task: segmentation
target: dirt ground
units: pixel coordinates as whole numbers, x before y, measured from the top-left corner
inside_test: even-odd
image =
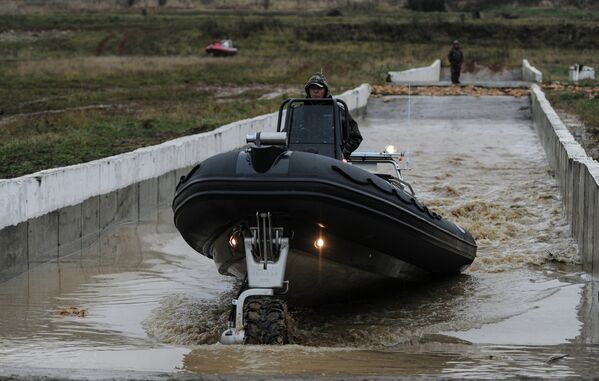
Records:
[[[599,160],[599,129],[587,126],[575,116],[561,109],[556,109],[557,112],[560,118],[574,137],[584,148],[588,156],[595,160]]]
[[[594,99],[599,97],[599,87],[595,86],[582,86],[575,84],[564,84],[555,82],[555,83],[547,84],[543,85],[543,89],[563,91],[566,90],[573,92],[580,93],[578,94],[583,94],[589,99]]]
[[[372,91],[374,95],[415,95],[438,96],[498,96],[503,95],[519,97],[529,95],[530,91],[528,89],[516,88],[493,88],[481,87],[472,85],[462,86],[434,87],[436,86],[414,86],[410,87],[406,86],[384,85],[374,85]]]

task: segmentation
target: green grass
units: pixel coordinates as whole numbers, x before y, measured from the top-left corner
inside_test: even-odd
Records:
[[[270,112],[274,109],[281,99],[262,101],[250,97],[250,99],[232,99],[227,102],[203,102],[199,99],[182,102],[171,102],[154,107],[151,103],[135,109],[114,109],[90,111],[72,111],[29,118],[6,124],[0,129],[0,140],[8,143],[0,144],[0,173],[9,178],[51,167],[75,164],[130,151],[140,147],[154,144],[181,136],[208,131],[225,124],[241,119]]]
[[[599,12],[597,9],[591,10],[572,7],[508,7],[504,6],[491,9],[493,15],[497,16],[506,17],[506,15],[514,16],[519,18],[523,18],[537,20],[541,18],[544,19],[562,19],[597,20],[599,19]]]
[[[555,91],[546,91],[547,98],[554,106],[576,115],[582,122],[590,128],[599,131],[599,92],[593,99],[583,92],[566,89],[565,90]],[[595,87],[597,86],[595,81]]]
[[[365,82],[376,84],[384,82],[388,71],[426,65],[447,54],[449,40],[460,38],[467,63],[491,66],[520,66],[523,57],[543,71],[546,79],[567,80],[569,65],[578,62],[599,68],[597,12],[584,16],[574,10],[504,9],[486,11],[482,20],[473,19],[469,13],[447,12],[425,14],[398,9],[370,10],[357,9],[344,10],[342,17],[325,17],[322,11],[305,14],[218,11],[209,13],[169,10],[153,11],[144,16],[139,12],[58,12],[10,15],[0,13],[0,178],[13,177],[42,169],[96,159],[181,136],[208,130],[232,121],[274,111],[282,97],[268,101],[258,99],[273,88],[296,88],[299,96],[305,79],[313,72],[323,69],[336,94]],[[218,37],[232,37],[241,53],[229,58],[204,57],[203,47]],[[247,89],[245,93],[227,96],[222,89]],[[83,110],[79,108],[99,105],[110,108]],[[504,12],[516,12],[516,18],[505,18]],[[53,110],[64,110],[54,114],[44,113]]]
[[[599,90],[599,81],[584,80],[580,82],[578,87],[569,87],[562,89],[545,91],[547,97],[550,102],[557,110],[562,111],[575,116],[584,124],[584,132],[576,131],[574,134],[585,149],[588,155],[592,157],[596,160],[599,160]]]

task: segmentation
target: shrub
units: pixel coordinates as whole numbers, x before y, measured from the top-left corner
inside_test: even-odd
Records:
[[[407,7],[412,10],[418,11],[429,12],[442,12],[446,11],[445,4],[445,0],[408,0]]]

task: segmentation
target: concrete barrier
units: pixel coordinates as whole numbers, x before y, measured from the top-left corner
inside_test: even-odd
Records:
[[[433,82],[439,82],[441,74],[441,62],[438,58],[430,66],[426,67],[409,69],[404,71],[388,72],[388,81],[395,83],[399,83],[416,82],[420,83]]]
[[[205,133],[175,139],[156,146],[146,147],[128,153],[77,165],[47,170],[9,180],[0,180],[0,275],[1,282],[25,271],[35,264],[57,259],[80,250],[96,240],[105,231],[118,224],[141,221],[170,221],[171,214],[160,215],[159,211],[171,205],[177,180],[189,171],[192,166],[215,154],[233,149],[244,145],[246,135],[260,131],[273,131],[277,127],[277,112],[235,122]],[[370,93],[370,85],[365,84],[339,95],[356,114],[366,106]]]
[[[591,280],[585,284],[582,294],[582,299],[579,307],[582,324],[581,333],[579,337],[583,339],[582,343],[589,345],[595,345],[599,344],[599,281],[593,281]]]
[[[528,81],[533,82],[542,83],[543,81],[542,73],[536,68],[531,65],[530,64],[527,59],[523,59],[522,64],[522,78],[524,81]]]
[[[534,83],[531,88],[531,100],[533,124],[539,135],[550,165],[554,171],[562,196],[566,217],[571,226],[572,236],[577,240],[580,256],[585,270],[599,277],[599,163],[586,155],[585,151],[575,140],[549,103],[540,87]]]
[[[594,68],[582,65],[576,64],[569,67],[569,82],[577,82],[581,80],[588,79],[595,79],[595,72]]]

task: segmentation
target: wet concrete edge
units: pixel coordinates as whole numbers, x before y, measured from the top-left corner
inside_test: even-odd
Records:
[[[546,98],[544,93],[538,85],[532,85],[531,90],[532,117],[534,126],[538,134],[547,156],[548,162],[554,171],[560,190],[567,220],[571,225],[572,236],[577,243],[584,270],[599,277],[599,163],[588,156],[580,144],[576,142]]]
[[[37,265],[69,256],[96,242],[103,233],[112,229],[118,225],[148,220],[150,214],[155,216],[159,208],[168,208],[172,202],[175,191],[175,177],[190,167],[172,171],[154,179],[145,181],[102,195],[93,197],[80,204],[63,208],[13,226],[0,229],[0,283],[31,269]],[[168,218],[170,213],[163,222],[172,223]],[[140,213],[140,205],[145,209]]]
[[[69,381],[74,380],[105,381],[127,381],[131,380],[148,381],[190,381],[194,380],[217,381],[229,380],[234,381],[245,381],[266,380],[270,381],[281,380],[320,380],[335,381],[339,380],[360,381],[374,380],[378,381],[397,380],[401,381],[422,380],[455,380],[455,378],[439,376],[367,376],[339,376],[307,375],[303,376],[277,375],[226,375],[204,374],[193,374],[181,372],[166,373],[162,372],[116,371],[111,372],[88,370],[79,370],[74,374],[65,375],[65,370],[55,369],[29,369],[7,368],[0,370],[0,381]],[[577,377],[576,380],[596,380],[593,378],[583,378]],[[472,381],[478,378],[467,378]],[[479,378],[484,381],[489,378]]]

